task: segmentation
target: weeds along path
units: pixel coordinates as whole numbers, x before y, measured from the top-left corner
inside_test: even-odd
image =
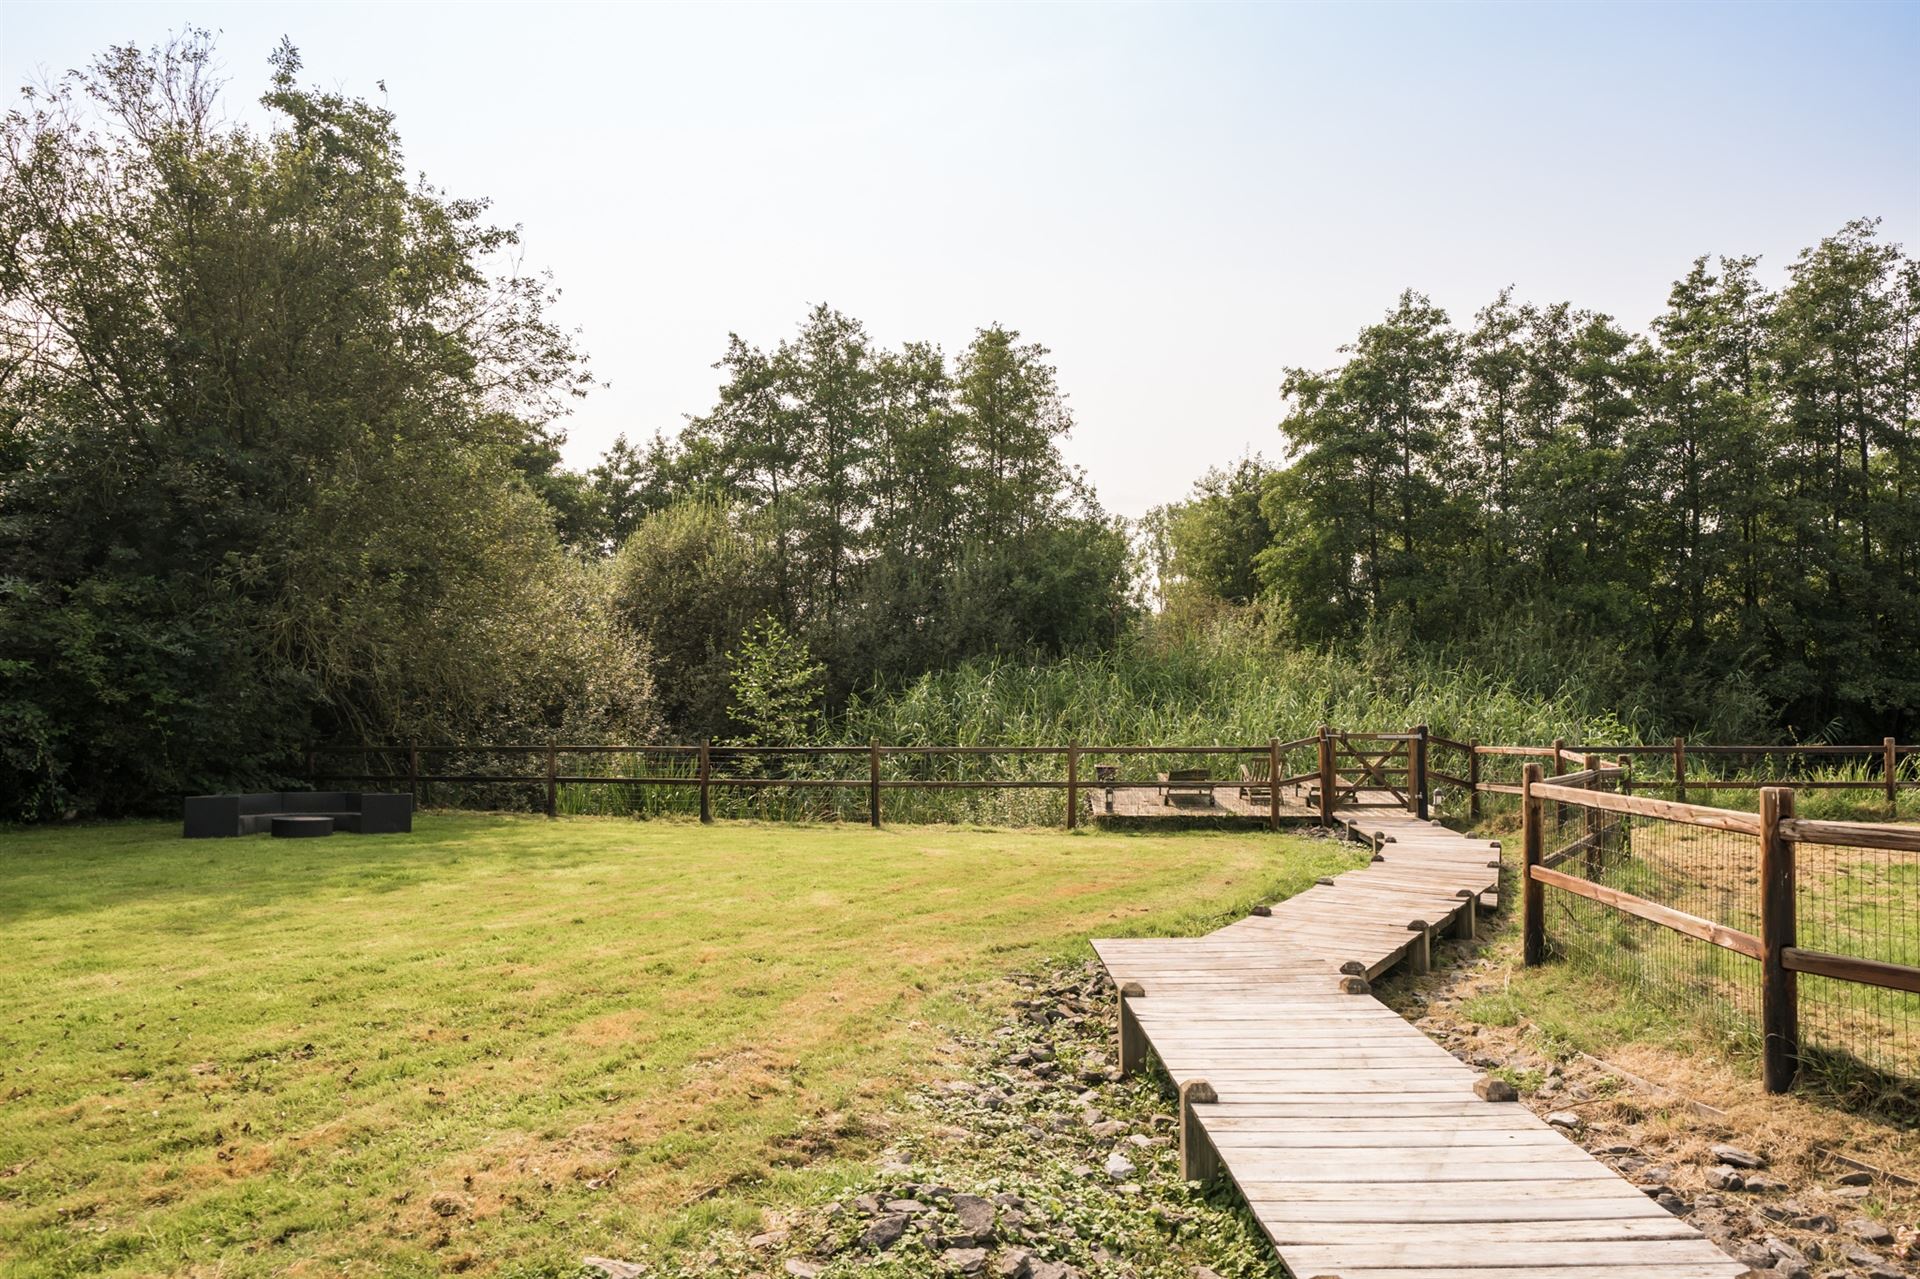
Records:
[[[1349,829],[1376,845],[1375,860],[1199,939],[1096,940],[1093,945],[1120,992],[1120,1068],[1137,1068],[1150,1046],[1181,1092],[1180,1149],[1184,1176],[1230,1175],[1292,1274],[1357,1279],[1482,1279],[1522,1273],[1548,1279],[1605,1273],[1616,1279],[1734,1279],[1746,1268],[1519,1104],[1510,1086],[1477,1074],[1370,995],[1368,979],[1402,963],[1424,971],[1437,932],[1469,928],[1498,885],[1498,849],[1384,805],[1350,810]]]

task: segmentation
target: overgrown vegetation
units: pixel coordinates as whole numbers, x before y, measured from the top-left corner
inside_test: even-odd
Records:
[[[1264,604],[1294,642],[1350,641],[1386,624],[1436,647],[1484,651],[1492,634],[1583,659],[1559,668],[1680,732],[1723,727],[1774,738],[1871,738],[1908,729],[1920,684],[1920,264],[1859,219],[1800,254],[1778,292],[1764,286],[1751,256],[1696,260],[1645,335],[1569,303],[1524,305],[1504,291],[1464,328],[1415,291],[1357,336],[1340,367],[1286,375],[1285,463],[1271,469],[1253,458],[1205,480],[1193,500],[1158,512],[1153,540],[1170,594]]]
[[[15,1276],[338,1273],[571,1275],[583,1253],[637,1252],[756,1222],[761,1206],[820,1196],[893,1131],[888,1108],[912,1082],[938,1072],[935,1047],[979,1015],[963,996],[1017,966],[1084,949],[1087,935],[1198,932],[1359,861],[1329,841],[1226,835],[1140,836],[652,823],[427,815],[408,836],[317,840],[295,860],[262,838],[183,843],[174,824],[129,824],[14,832],[0,851],[0,917],[11,961],[0,969],[0,1051],[7,1102],[0,1110],[0,1275]]]
[[[141,812],[192,792],[289,780],[304,742],[338,736],[646,735],[658,730],[645,652],[631,631],[611,624],[601,573],[563,554],[548,507],[515,476],[514,455],[538,440],[585,376],[573,339],[550,321],[548,285],[512,269],[516,233],[484,223],[485,204],[407,182],[392,115],[378,105],[300,86],[298,54],[282,46],[264,102],[278,123],[264,136],[223,120],[208,39],[196,35],[149,54],[122,47],[9,112],[0,126],[0,334],[0,816]]]

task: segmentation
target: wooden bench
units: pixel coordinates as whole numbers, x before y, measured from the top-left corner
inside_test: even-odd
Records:
[[[1203,768],[1179,769],[1159,773],[1160,795],[1163,805],[1171,805],[1176,795],[1204,796],[1210,806],[1215,805],[1214,784],[1207,770]]]

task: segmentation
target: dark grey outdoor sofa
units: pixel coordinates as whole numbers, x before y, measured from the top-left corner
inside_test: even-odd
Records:
[[[257,794],[189,796],[184,801],[184,836],[188,838],[229,837],[273,831],[274,818],[299,817],[332,818],[332,829],[364,834],[404,833],[410,832],[414,798],[408,794],[340,792],[284,792]]]

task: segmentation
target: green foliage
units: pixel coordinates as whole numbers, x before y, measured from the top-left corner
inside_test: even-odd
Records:
[[[1900,735],[1920,701],[1920,401],[1912,393],[1920,367],[1920,265],[1858,220],[1799,256],[1777,296],[1758,285],[1751,257],[1696,261],[1644,338],[1572,305],[1518,305],[1505,291],[1462,333],[1428,299],[1409,291],[1380,322],[1364,328],[1337,369],[1288,373],[1287,462],[1275,472],[1208,476],[1189,501],[1158,512],[1149,537],[1170,605],[1192,609],[1195,595],[1235,602],[1257,595],[1296,643],[1352,642],[1385,629],[1454,655],[1490,654],[1515,634],[1598,662],[1587,676],[1679,732],[1753,728],[1766,738]],[[1263,486],[1257,519],[1248,511],[1248,487]]]
[[[265,103],[278,123],[266,135],[223,122],[210,74],[212,46],[199,33],[151,53],[119,47],[51,91],[31,91],[0,127],[0,269],[7,376],[0,384],[0,717],[0,814],[137,811],[199,789],[280,784],[314,738],[651,732],[655,723],[642,648],[608,624],[600,577],[565,557],[554,533],[556,505],[531,491],[551,479],[549,422],[586,376],[570,340],[548,320],[545,282],[491,269],[515,244],[515,233],[481,222],[485,205],[407,183],[391,114],[367,102],[298,87],[299,57],[283,45]]]
[[[746,632],[729,660],[733,701],[727,712],[742,730],[737,742],[746,745],[803,745],[812,742],[818,729],[825,667],[813,660],[804,642],[794,637],[777,618],[766,614]]]
[[[1262,505],[1272,473],[1260,458],[1246,456],[1230,470],[1212,469],[1196,483],[1191,497],[1185,502],[1155,509],[1146,518],[1155,573],[1168,603],[1177,606],[1195,599],[1216,599],[1235,604],[1250,604],[1259,594],[1256,560],[1276,539],[1277,530]]]
[[[1581,740],[1587,723],[1612,722],[1602,690],[1579,683],[1529,683],[1493,666],[1438,657],[1385,633],[1373,636],[1362,651],[1300,649],[1268,633],[1256,614],[1225,612],[1200,625],[1148,625],[1138,636],[1109,650],[1033,665],[981,659],[927,675],[891,695],[858,702],[848,709],[842,731],[849,742],[1058,745],[1076,740],[1088,743],[1247,744],[1311,736],[1323,722],[1353,730],[1402,731],[1424,721],[1435,733],[1460,740],[1517,741]]]
[[[615,613],[651,650],[661,710],[671,725],[693,736],[720,736],[729,731],[730,655],[752,622],[778,605],[778,562],[764,523],[710,500],[694,498],[642,517],[609,566]]]
[[[838,705],[854,689],[897,681],[975,654],[1049,654],[1115,639],[1130,617],[1128,549],[1122,524],[1104,515],[1058,449],[1072,422],[1045,349],[998,325],[981,330],[951,368],[938,347],[913,341],[894,351],[876,348],[858,320],[819,305],[792,338],[764,351],[735,335],[718,366],[725,375],[716,406],[648,464],[674,491],[718,494],[752,515],[766,535],[773,572],[774,610],[826,663],[829,697]]]

